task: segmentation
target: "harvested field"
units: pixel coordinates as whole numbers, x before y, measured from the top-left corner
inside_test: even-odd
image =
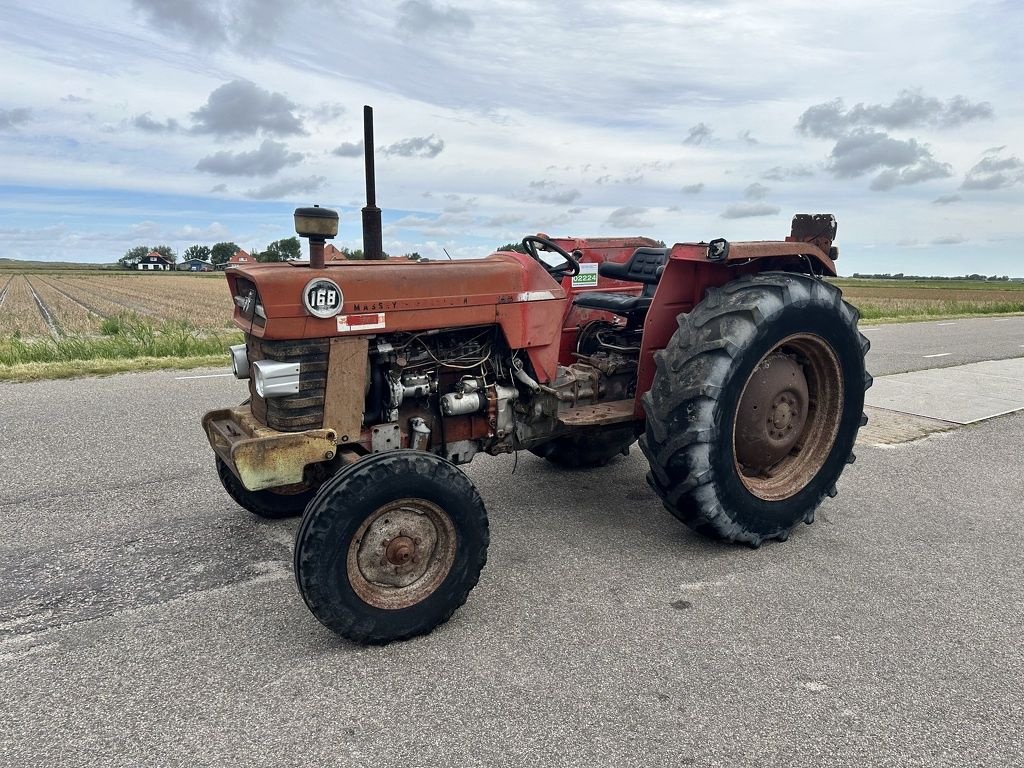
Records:
[[[1024,313],[1024,283],[969,281],[920,281],[837,279],[835,283],[841,288],[846,299],[859,308],[864,319],[919,319],[994,314]]]
[[[45,337],[50,335],[50,329],[27,277],[23,275],[15,275],[6,287],[0,309],[0,337],[19,336],[24,338]]]
[[[24,338],[52,335],[51,324],[59,336],[75,336],[101,333],[101,321],[127,313],[146,318],[154,322],[183,322],[200,329],[216,330],[229,328],[232,308],[224,280],[185,275],[62,274],[52,271],[47,273],[19,274],[0,279],[0,291],[6,291],[0,306],[0,338],[18,335]]]
[[[51,270],[0,276],[0,379],[73,375],[87,368],[89,372],[98,373],[110,370],[123,370],[131,360],[149,361],[173,358],[182,363],[205,364],[220,362],[228,345],[239,341],[240,334],[229,329],[232,307],[223,277],[205,278],[188,275],[155,275],[64,273]]]

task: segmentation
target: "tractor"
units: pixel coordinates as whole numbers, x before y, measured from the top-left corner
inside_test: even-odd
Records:
[[[250,397],[241,406],[207,412],[202,419],[223,487],[239,505],[264,519],[303,515],[294,540],[294,572],[299,591],[312,614],[327,628],[356,643],[381,644],[425,634],[450,618],[475,586],[486,560],[489,532],[484,501],[460,466],[481,453],[496,455],[526,450],[567,471],[603,466],[637,442],[651,467],[645,478],[671,514],[703,535],[756,547],[769,540],[785,540],[800,522],[811,523],[825,496],[833,496],[862,426],[868,341],[857,329],[858,313],[825,278],[836,275],[836,219],[830,214],[797,214],[785,240],[681,242],[666,247],[653,239],[526,236],[521,251],[502,250],[478,259],[419,262],[384,255],[374,182],[372,110],[363,109],[367,202],[362,214],[365,260],[327,261],[324,243],[338,234],[338,213],[318,206],[295,209],[295,230],[309,241],[309,261],[233,266],[225,274],[245,343],[231,348],[233,375],[248,382]]]

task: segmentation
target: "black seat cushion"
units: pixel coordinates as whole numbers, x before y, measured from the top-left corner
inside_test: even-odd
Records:
[[[667,257],[667,248],[641,247],[636,249],[629,259],[625,263],[609,262],[602,262],[599,267],[599,273],[603,276],[625,281],[639,282],[654,286],[659,280]]]
[[[573,304],[585,308],[609,311],[621,315],[627,315],[637,311],[645,311],[651,305],[652,297],[606,292],[586,292],[577,294],[574,299]]]
[[[602,292],[588,292],[577,294],[572,303],[581,307],[608,311],[620,315],[630,315],[637,312],[644,312],[649,308],[654,294],[654,289],[662,274],[667,254],[667,248],[642,247],[636,249],[626,263],[602,262],[598,269],[600,275],[618,280],[645,283],[642,295]]]

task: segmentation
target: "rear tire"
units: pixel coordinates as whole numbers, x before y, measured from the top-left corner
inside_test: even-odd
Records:
[[[765,273],[742,278],[710,291],[704,301],[678,319],[679,327],[666,347],[655,355],[656,369],[653,386],[643,397],[648,422],[640,444],[652,467],[647,479],[672,514],[695,530],[720,539],[758,546],[766,539],[785,539],[800,520],[810,523],[825,495],[835,496],[835,484],[846,464],[853,461],[852,450],[859,427],[867,422],[863,410],[864,392],[873,383],[863,363],[870,344],[857,329],[858,311],[844,301],[838,288],[811,276],[786,273]]]
[[[301,515],[309,502],[316,494],[316,488],[291,494],[275,492],[271,490],[250,491],[246,489],[223,460],[217,457],[216,462],[218,476],[223,487],[235,502],[253,514],[266,519],[284,519]]]
[[[408,449],[375,454],[347,467],[331,478],[311,501],[295,538],[294,567],[297,585],[309,609],[320,622],[338,634],[356,643],[381,644],[425,634],[449,619],[477,583],[486,559],[489,535],[485,506],[469,478],[456,466],[433,454]]]
[[[632,424],[628,428],[566,435],[530,449],[532,453],[547,460],[557,466],[568,469],[579,469],[605,466],[618,455],[628,454],[628,448],[638,439]]]

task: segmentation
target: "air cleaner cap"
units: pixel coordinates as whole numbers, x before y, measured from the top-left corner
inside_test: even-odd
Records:
[[[294,212],[294,218],[295,230],[300,237],[330,239],[336,237],[338,230],[339,216],[336,211],[315,205],[311,207],[296,208]]]

